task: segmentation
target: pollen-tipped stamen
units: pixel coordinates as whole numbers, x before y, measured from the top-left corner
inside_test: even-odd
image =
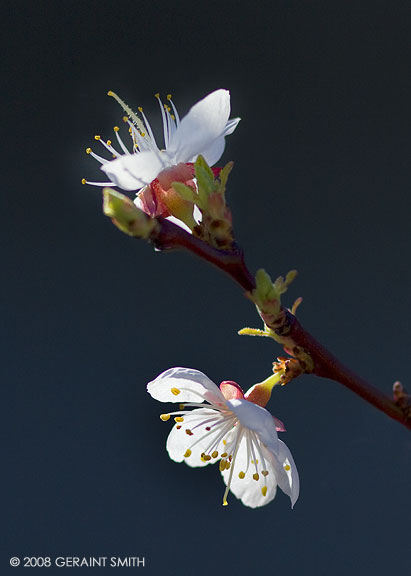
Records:
[[[163,127],[164,145],[167,150],[169,143],[169,142],[167,126],[167,121],[165,113],[161,99],[159,93],[156,93],[155,96],[157,99],[159,103],[162,117]]]
[[[233,474],[235,466],[235,461],[239,446],[240,446],[241,440],[243,433],[243,429],[240,425],[236,438],[233,453],[232,463],[226,488],[223,498],[223,505],[228,505],[227,498],[230,488]]]
[[[110,90],[107,94],[115,99],[120,105],[126,113],[129,116],[142,132],[146,131],[145,130],[145,127],[143,123],[133,111],[118,95],[111,91]]]
[[[120,136],[119,131],[119,127],[115,125],[114,130],[115,134],[118,142],[121,148],[125,154],[130,154],[129,150],[127,148],[123,142]]]
[[[178,126],[180,122],[180,120],[179,115],[175,106],[172,100],[172,95],[170,94],[167,95],[167,100],[171,103],[171,107],[172,106],[176,121],[176,126]]]

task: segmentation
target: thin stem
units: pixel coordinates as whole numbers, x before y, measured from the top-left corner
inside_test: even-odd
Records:
[[[358,376],[346,367],[304,329],[293,314],[288,310],[282,308],[287,318],[287,325],[290,329],[287,335],[310,355],[314,363],[313,373],[320,377],[332,379],[342,384],[387,415],[411,429],[411,420],[408,414],[404,411],[388,396]],[[232,250],[218,250],[190,234],[168,220],[158,218],[161,227],[152,235],[151,240],[156,247],[162,250],[186,250],[193,253],[221,269],[240,285],[247,292],[251,292],[255,287],[255,281],[245,264],[243,251],[239,246],[235,245]]]

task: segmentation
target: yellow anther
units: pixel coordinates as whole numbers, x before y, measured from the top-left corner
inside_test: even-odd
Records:
[[[193,436],[193,432],[189,429],[186,429],[185,431],[187,435],[191,436],[192,434]]]
[[[288,471],[292,468],[287,464],[285,466],[284,464],[284,468],[287,472]]]
[[[82,178],[81,182],[83,185],[86,184],[86,179],[84,178]]]
[[[155,96],[158,100],[160,98],[160,94],[158,93],[156,93]]]
[[[182,428],[182,426],[181,425],[177,425],[176,427],[178,430]]]
[[[128,121],[128,117],[127,116],[123,116],[123,120],[126,124]]]
[[[226,500],[223,501],[223,506],[228,506],[228,501]]]
[[[184,455],[185,458],[188,458],[192,453],[190,449],[187,449]]]
[[[107,95],[112,97],[113,95],[114,97],[114,94],[111,90],[107,92]]]
[[[184,420],[184,418],[179,416],[175,417],[174,419],[176,423],[183,422]]]
[[[163,106],[165,110],[168,110],[169,108],[165,103]]]
[[[226,458],[227,457],[227,453],[225,452],[221,454],[222,459],[223,458]]]
[[[203,457],[204,461],[209,461],[211,460],[211,456],[207,454],[203,454],[205,455]]]
[[[118,126],[114,126],[113,130],[116,132],[120,131],[119,130],[119,127]]]
[[[179,410],[184,410],[185,409],[185,405],[183,404],[179,404]]]
[[[257,481],[259,480],[259,475],[258,473],[254,473],[253,475],[253,479]]]
[[[231,463],[227,460],[226,459],[225,468],[226,470],[230,469],[231,465]]]
[[[143,132],[141,132],[141,137],[143,137],[143,138],[147,135]]]
[[[225,469],[225,467],[226,461],[224,460],[220,460],[219,467],[219,469],[222,473]]]
[[[171,387],[171,393],[176,396],[180,394],[180,390],[177,388],[173,387],[172,389]]]
[[[98,141],[101,139],[101,136],[99,135],[95,135],[94,138],[97,142]]]
[[[171,116],[172,120],[175,120],[175,115],[172,114]]]
[[[253,461],[255,460],[251,460],[251,464],[254,464],[252,465],[257,464],[257,466],[259,462],[257,458],[255,462]]]
[[[223,440],[223,444],[226,445],[227,443],[227,441],[225,440]]]
[[[164,421],[164,422],[169,420],[170,418],[170,414],[161,414],[160,417],[161,420]]]
[[[217,458],[218,456],[218,451],[213,451],[211,455],[213,458]]]
[[[172,95],[170,94],[167,95],[167,100],[171,101],[170,100],[172,99]]]
[[[265,496],[266,496],[267,492],[267,486],[263,486],[261,489],[262,495]]]
[[[86,152],[87,154],[91,154],[92,150],[89,146],[86,150]]]
[[[142,107],[138,107],[138,111],[141,112],[143,111],[143,108]]]
[[[268,470],[262,470],[262,474],[263,476],[267,476],[269,474]]]
[[[238,476],[240,479],[244,479],[245,475],[246,474],[242,471],[240,471],[238,475]]]
[[[111,140],[107,140],[107,144],[109,147],[112,143],[112,141]]]

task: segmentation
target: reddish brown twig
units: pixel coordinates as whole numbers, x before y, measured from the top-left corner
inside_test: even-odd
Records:
[[[408,411],[378,389],[355,374],[346,367],[308,333],[289,310],[281,308],[286,317],[287,336],[293,340],[296,345],[304,349],[311,357],[314,363],[314,368],[312,372],[318,376],[331,379],[342,384],[371,404],[402,424],[411,429],[411,419]],[[238,283],[248,294],[255,288],[255,281],[245,264],[243,252],[236,244],[232,250],[219,250],[188,233],[178,226],[167,220],[158,218],[159,226],[153,233],[150,239],[159,250],[186,250],[213,264],[222,270]]]

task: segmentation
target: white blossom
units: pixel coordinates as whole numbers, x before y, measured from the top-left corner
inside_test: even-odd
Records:
[[[114,130],[121,152],[114,148],[110,140],[106,142],[99,136],[95,137],[111,154],[115,158],[110,160],[98,155],[89,148],[86,151],[101,163],[101,169],[109,176],[110,182],[90,182],[83,179],[84,183],[101,186],[115,186],[128,191],[137,191],[149,184],[162,172],[177,165],[191,163],[201,154],[211,167],[220,159],[225,147],[225,137],[235,130],[240,118],[229,119],[230,111],[230,94],[228,90],[220,89],[213,92],[195,104],[181,121],[170,95],[167,96],[167,104],[163,105],[158,94],[156,96],[159,102],[162,115],[164,146],[160,148],[142,107],[138,109],[140,116],[132,111],[115,93],[109,92],[122,106],[127,115],[124,119],[128,123],[132,146],[130,151],[120,137],[118,126]]]
[[[275,420],[266,409],[246,400],[239,386],[233,382],[223,382],[219,388],[204,374],[196,370],[184,368],[173,368],[164,372],[147,385],[147,389],[151,396],[157,400],[182,404],[179,411],[163,414],[159,417],[165,422],[174,416],[175,424],[168,437],[166,447],[171,459],[177,462],[185,462],[190,466],[204,466],[218,461],[223,479],[227,487],[223,499],[223,505],[227,505],[227,497],[229,490],[246,505],[253,508],[265,505],[275,498],[277,485],[290,497],[293,507],[299,495],[299,479],[297,469],[289,449],[278,437]]]

